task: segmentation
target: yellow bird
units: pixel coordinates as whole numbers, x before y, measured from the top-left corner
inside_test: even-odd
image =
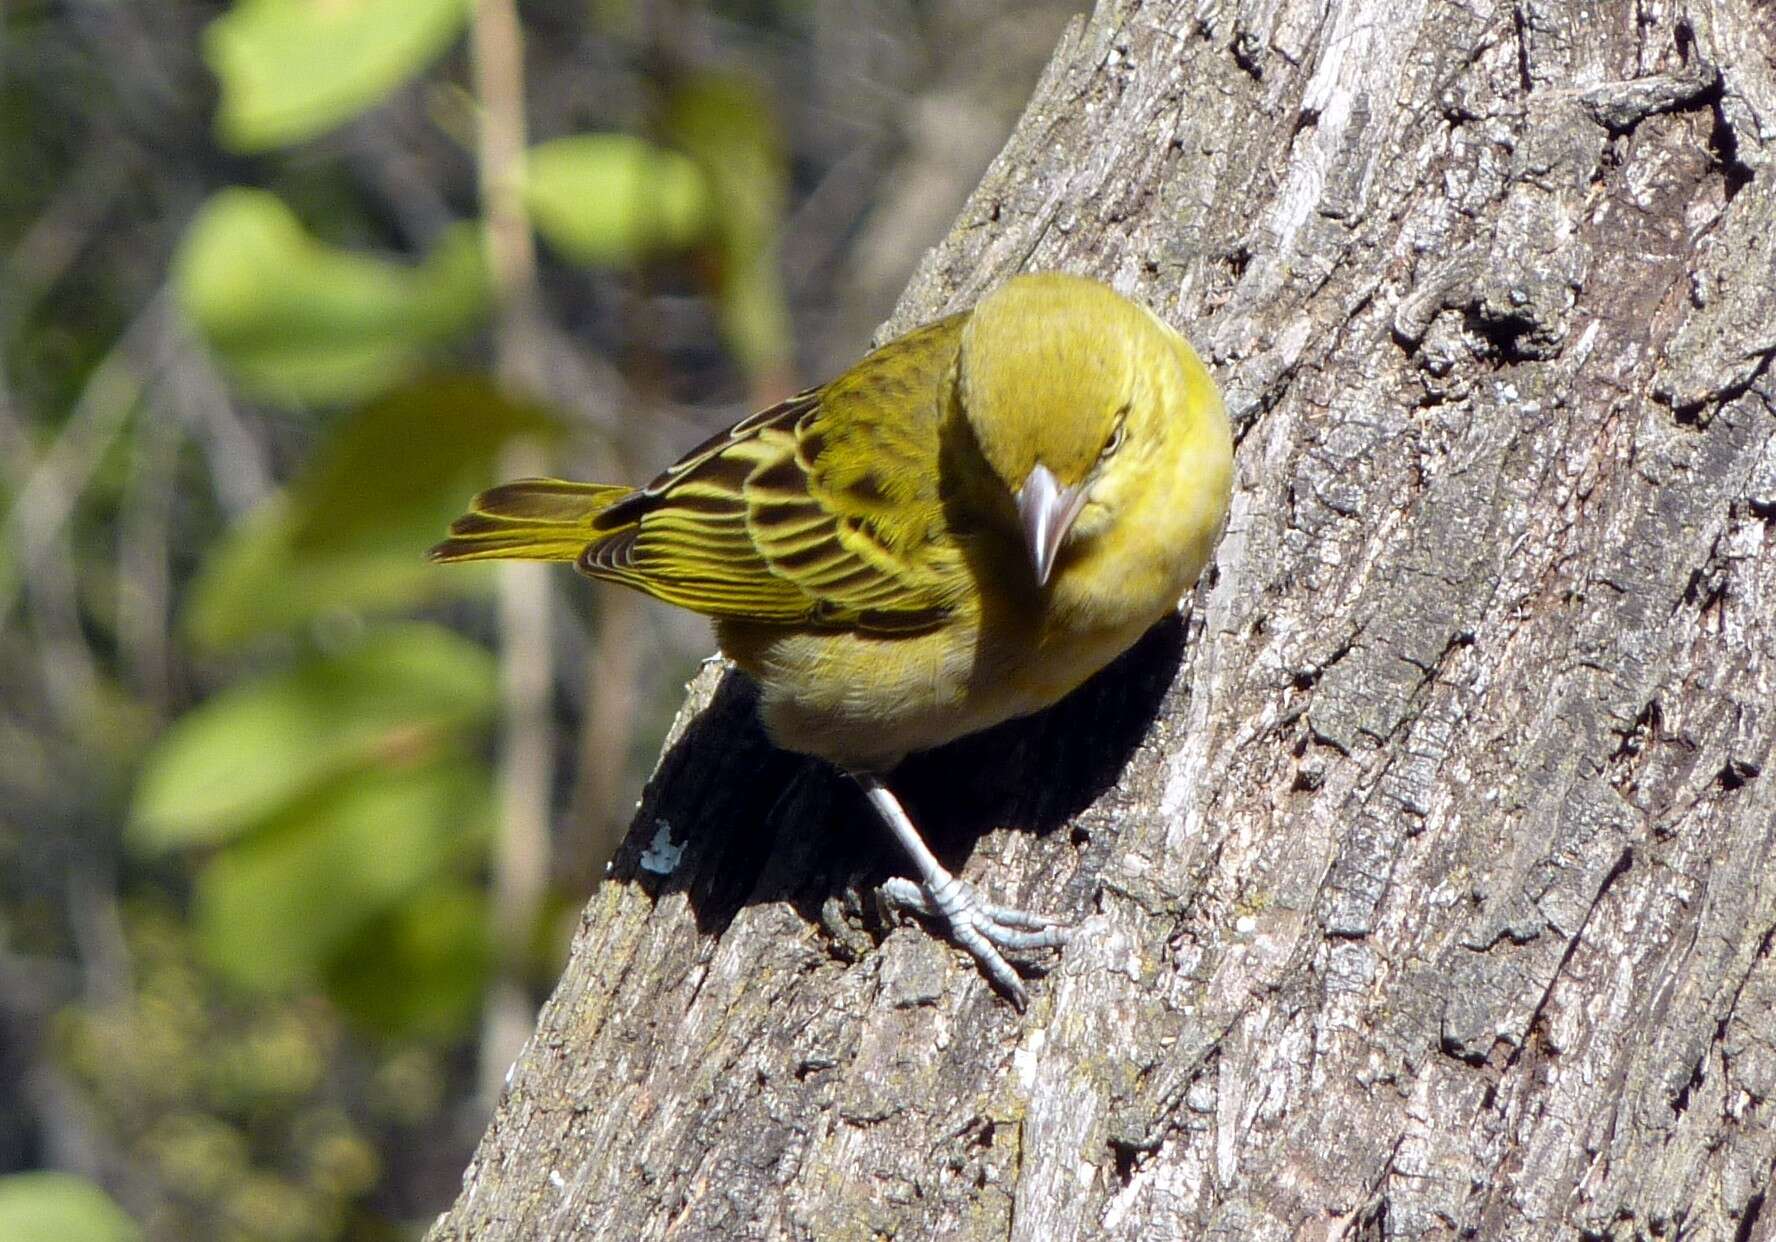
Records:
[[[905,756],[1054,704],[1172,611],[1207,563],[1228,511],[1232,449],[1229,425],[1215,384],[1188,342],[1148,311],[1089,278],[1034,273],[1013,278],[975,305],[880,346],[835,380],[744,419],[690,452],[644,488],[529,479],[485,491],[430,555],[438,561],[508,558],[572,561],[581,571],[712,617],[720,649],[759,684],[761,722],[777,745],[828,760],[852,775],[916,865],[920,882],[889,881],[889,897],[941,922],[1019,1009],[1025,992],[999,949],[1060,946],[1068,929],[1047,918],[989,904],[936,861],[883,779]]]

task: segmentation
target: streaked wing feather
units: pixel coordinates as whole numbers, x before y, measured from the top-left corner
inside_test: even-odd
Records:
[[[749,417],[694,449],[647,487],[607,508],[593,523],[601,533],[579,559],[582,570],[708,615],[775,623],[850,626],[888,632],[929,627],[946,617],[967,589],[961,554],[946,537],[938,485],[939,393],[953,359],[960,317],[951,317],[904,337],[888,355],[873,354],[832,384],[805,392]]]

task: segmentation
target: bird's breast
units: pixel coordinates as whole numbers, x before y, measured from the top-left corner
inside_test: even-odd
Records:
[[[728,621],[717,624],[723,651],[760,685],[760,719],[777,745],[855,769],[887,771],[909,753],[926,750],[1053,705],[1138,639],[1152,620],[1107,629],[1061,632],[1046,629],[1040,616],[1009,618],[989,610],[916,635],[892,635],[794,630]]]
[[[997,722],[992,693],[981,690],[982,665],[978,626],[963,618],[916,634],[893,634],[775,627],[735,621],[719,621],[716,632],[723,651],[759,684],[761,721],[777,745],[855,769],[887,771],[908,753],[930,748]]]

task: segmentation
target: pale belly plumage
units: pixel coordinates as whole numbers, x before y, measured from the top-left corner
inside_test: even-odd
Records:
[[[763,646],[733,635],[734,626],[723,624],[723,649],[761,685],[760,718],[772,740],[786,749],[818,756],[848,768],[886,772],[909,753],[928,749],[1052,705],[1130,645],[1148,625],[1068,639],[1064,646],[1006,645],[980,641],[979,632],[956,629],[888,639],[845,634],[781,634]]]

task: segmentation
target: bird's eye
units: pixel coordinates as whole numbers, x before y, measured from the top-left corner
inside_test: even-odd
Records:
[[[1124,442],[1125,434],[1125,417],[1128,409],[1125,407],[1119,414],[1110,437],[1101,452],[1100,459],[1107,459],[1117,452]]]

